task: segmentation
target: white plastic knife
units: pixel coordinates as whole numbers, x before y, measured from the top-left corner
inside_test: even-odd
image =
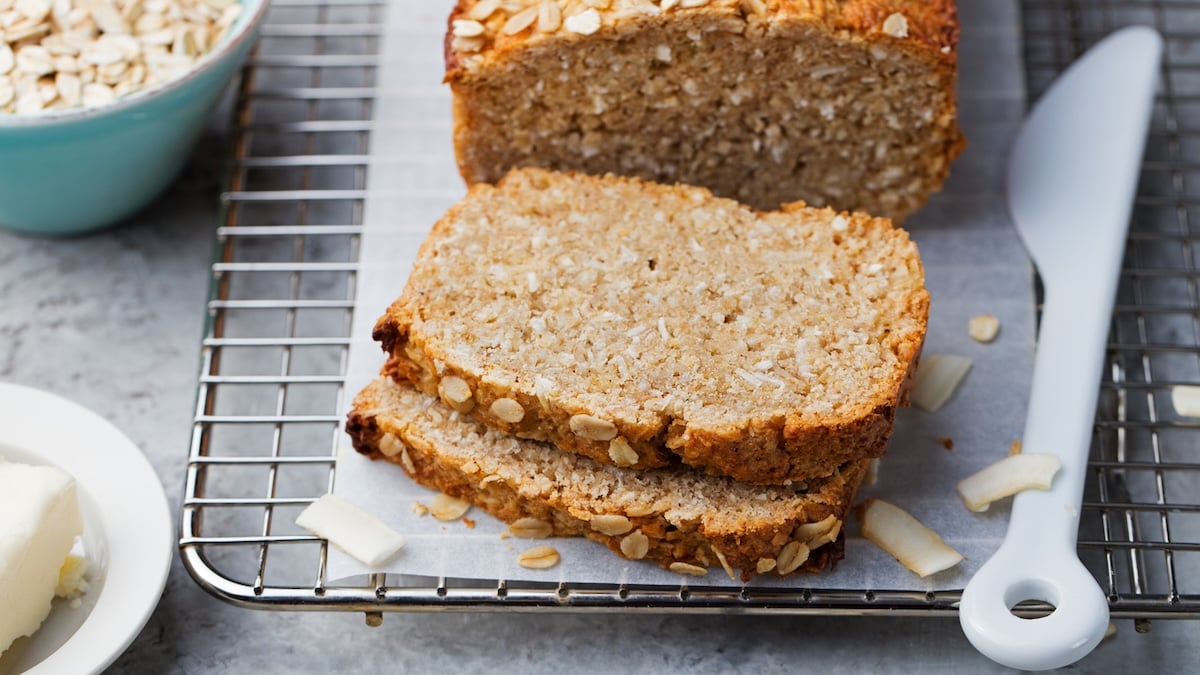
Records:
[[[1043,670],[1069,665],[1086,655],[1101,641],[1108,624],[1108,602],[1093,576],[1079,561],[1076,551],[1081,501],[1107,337],[1163,47],[1159,34],[1148,28],[1134,26],[1108,36],[1070,67],[1037,103],[1019,133],[1009,165],[1008,195],[1011,217],[1040,274],[1045,291],[1023,447],[1025,452],[1057,454],[1062,466],[1049,491],[1025,491],[1014,498],[1007,536],[998,550],[965,587],[961,600],[960,621],[966,636],[980,652],[1003,665],[1026,670]],[[1027,619],[1015,616],[1010,608],[1026,600],[1046,601],[1056,609],[1043,618]]]

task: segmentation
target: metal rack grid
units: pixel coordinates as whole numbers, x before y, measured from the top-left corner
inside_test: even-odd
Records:
[[[297,512],[332,486],[344,391],[370,138],[374,100],[381,93],[375,78],[385,0],[273,0],[257,53],[246,66],[236,109],[234,155],[217,242],[182,515],[181,554],[188,571],[208,591],[235,604],[256,608],[363,611],[373,624],[388,610],[507,610],[541,608],[590,611],[642,609],[700,612],[953,615],[960,593],[875,590],[747,589],[557,584],[382,575],[330,583],[326,577],[327,544],[292,525]],[[1200,232],[1191,228],[1200,192],[1200,4],[1171,0],[1024,0],[1025,60],[1031,99],[1094,41],[1127,22],[1153,25],[1168,38],[1163,92],[1158,101],[1109,344],[1110,376],[1103,384],[1081,527],[1080,554],[1108,592],[1113,616],[1133,618],[1200,618],[1200,422],[1177,417],[1169,400],[1172,385],[1200,382]]]

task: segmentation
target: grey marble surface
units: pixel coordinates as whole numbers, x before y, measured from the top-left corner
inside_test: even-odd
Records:
[[[854,672],[980,673],[1008,671],[975,654],[952,619],[709,616],[514,614],[388,614],[380,628],[366,628],[361,615],[259,612],[232,607],[200,591],[176,560],[161,603],[140,636],[110,670],[120,673],[363,672],[663,672]],[[111,420],[135,441],[152,461],[175,508],[179,504],[194,399],[220,168],[220,137],[209,138],[176,185],[147,211],[118,228],[81,238],[44,240],[0,232],[0,379],[46,389],[73,399]],[[1130,621],[1120,621],[1117,634],[1070,671],[1082,673],[1200,672],[1200,623],[1157,621],[1149,634],[1136,634]]]
[[[200,590],[176,561],[160,605],[141,635],[111,670],[123,673],[345,672],[386,670],[400,672],[557,672],[567,667],[583,672],[894,672],[951,673],[1008,671],[975,654],[953,619],[618,615],[388,614],[380,628],[366,628],[361,615],[263,612],[233,608]],[[219,137],[201,145],[213,156],[198,155],[175,186],[146,212],[118,228],[81,238],[46,240],[0,232],[0,380],[40,387],[71,398],[113,421],[149,456],[176,508],[181,495],[216,212]],[[1136,634],[1130,621],[1121,621],[1116,636],[1070,670],[1082,673],[1197,672],[1200,626],[1195,622],[1156,622],[1149,634]]]

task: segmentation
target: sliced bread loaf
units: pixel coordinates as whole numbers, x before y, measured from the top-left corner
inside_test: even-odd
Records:
[[[454,140],[461,172],[468,182],[498,180],[514,165],[629,175],[662,182],[695,184],[763,209],[798,200],[899,219],[915,210],[943,181],[964,144],[957,123],[955,84],[959,25],[953,0],[610,0],[459,0],[450,18],[446,49],[446,79],[454,92]]]
[[[753,486],[679,467],[641,471],[613,467],[559,451],[544,443],[517,439],[500,433],[446,407],[434,399],[387,378],[379,378],[358,395],[346,426],[358,452],[395,462],[418,483],[472,503],[500,519],[510,523],[522,518],[537,518],[554,536],[584,536],[602,543],[625,558],[653,560],[663,566],[723,567],[733,578],[739,569],[743,580],[757,573],[785,574],[820,571],[842,556],[841,528],[866,469],[867,461],[853,462],[826,478],[787,487]]]
[[[519,437],[550,441],[561,449],[620,466],[650,469],[679,461],[746,482],[772,484],[830,475],[846,462],[881,456],[924,336],[929,305],[920,260],[908,236],[886,220],[794,206],[765,214],[693,187],[655,185],[635,179],[561,174],[526,168],[514,171],[496,186],[477,185],[436,224],[421,249],[404,292],[377,323],[374,334],[390,357],[385,371],[493,427]]]

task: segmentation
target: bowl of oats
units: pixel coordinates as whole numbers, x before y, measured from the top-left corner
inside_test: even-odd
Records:
[[[37,235],[73,235],[117,224],[147,205],[174,180],[225,88],[234,80],[254,43],[268,0],[0,0],[0,227]]]

